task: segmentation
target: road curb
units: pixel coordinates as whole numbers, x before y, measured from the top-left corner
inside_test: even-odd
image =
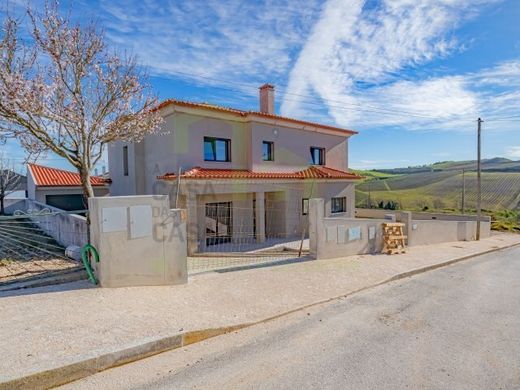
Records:
[[[207,339],[256,325],[269,322],[284,316],[350,296],[363,291],[395,281],[451,265],[460,262],[491,253],[509,249],[520,245],[520,242],[503,247],[490,249],[476,254],[464,256],[454,259],[400,273],[376,283],[336,296],[295,308],[258,321],[223,327],[185,332],[163,338],[117,351],[111,352],[64,366],[32,374],[5,382],[0,383],[0,390],[9,389],[46,389],[65,384],[94,374],[112,368],[155,355],[160,353],[203,341]]]

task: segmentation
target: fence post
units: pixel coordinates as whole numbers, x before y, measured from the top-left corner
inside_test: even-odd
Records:
[[[311,256],[316,259],[319,259],[320,253],[320,241],[323,240],[323,229],[324,207],[324,199],[320,198],[313,198],[309,200],[309,251]]]
[[[198,245],[198,234],[199,230],[198,223],[198,211],[197,196],[195,192],[190,192],[187,196],[187,207],[188,220],[187,227],[188,231],[187,235],[188,255],[192,255],[199,250]]]
[[[412,212],[408,211],[402,211],[401,214],[401,222],[405,224],[405,233],[407,236],[407,240],[408,246],[411,246],[413,230],[412,227]]]

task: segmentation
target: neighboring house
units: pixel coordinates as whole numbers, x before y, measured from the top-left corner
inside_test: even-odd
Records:
[[[260,86],[260,111],[246,111],[202,103],[194,103],[176,100],[166,100],[158,108],[164,119],[162,130],[159,134],[146,136],[143,141],[134,144],[117,142],[110,145],[108,153],[112,195],[170,194],[172,207],[186,208],[188,212],[188,253],[212,250],[211,244],[226,242],[246,243],[251,241],[262,242],[270,238],[300,237],[305,232],[308,222],[308,199],[314,197],[326,198],[326,215],[336,214],[354,217],[354,182],[361,177],[348,172],[348,139],[357,132],[346,129],[279,116],[274,113],[274,87],[268,84]]]
[[[11,213],[14,205],[18,205],[23,204],[23,200],[26,196],[27,182],[26,176],[20,174],[14,171],[15,170],[0,169],[0,215],[4,213]]]
[[[28,164],[27,185],[28,198],[53,207],[68,211],[77,210],[82,210],[87,208],[85,203],[79,174],[65,170],[47,167],[35,164]],[[108,195],[109,189],[106,180],[100,177],[94,176],[90,179],[96,196],[103,196]]]

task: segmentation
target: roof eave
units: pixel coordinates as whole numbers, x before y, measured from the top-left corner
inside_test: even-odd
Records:
[[[270,114],[254,111],[245,111],[236,109],[202,104],[175,100],[173,99],[169,99],[164,101],[157,106],[156,110],[160,110],[171,105],[176,106],[185,107],[193,109],[207,110],[216,112],[225,113],[245,118],[258,117],[283,122],[296,123],[301,125],[340,132],[344,135],[348,135],[350,136],[359,134],[359,132],[354,130],[313,122]]]
[[[265,180],[274,181],[355,181],[362,180],[364,177],[340,178],[331,178],[327,177],[313,178],[292,178],[288,177],[272,178],[263,178],[259,177],[255,178],[219,177],[208,178],[194,177],[185,177],[181,176],[181,180],[200,181],[222,181],[220,180],[231,181],[233,180],[238,181],[267,181]],[[177,177],[157,176],[157,180],[171,182],[177,181]]]

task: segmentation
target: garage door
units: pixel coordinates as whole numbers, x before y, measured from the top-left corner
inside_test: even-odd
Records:
[[[73,195],[46,195],[46,204],[60,209],[68,211],[77,210],[83,210],[87,208],[84,203],[84,199],[83,195],[75,194]]]

